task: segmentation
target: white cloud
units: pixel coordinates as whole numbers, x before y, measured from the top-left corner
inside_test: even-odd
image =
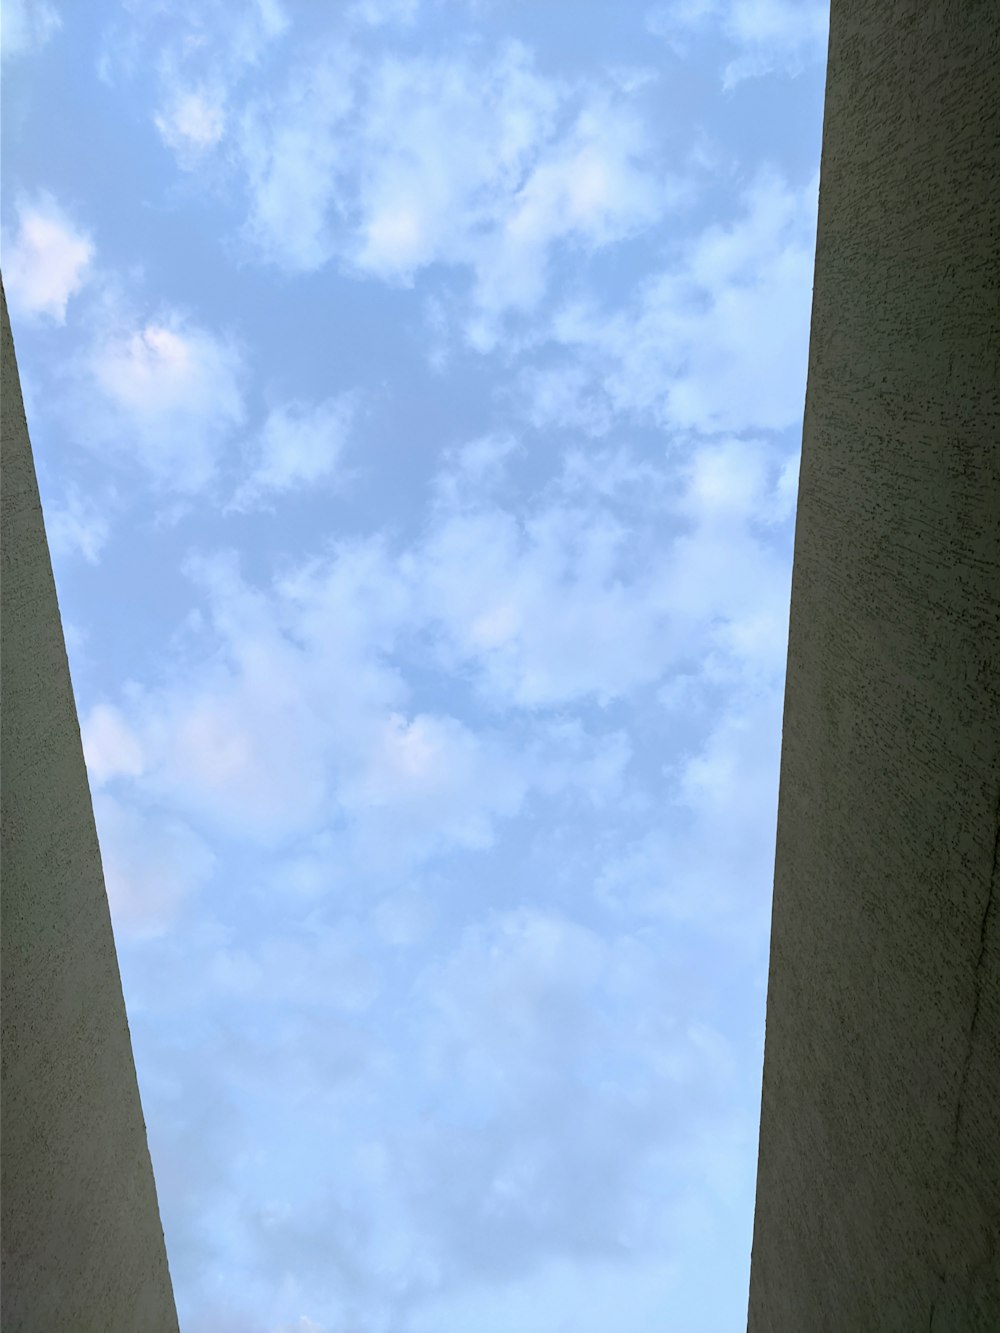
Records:
[[[657,1197],[670,1189],[671,1168],[657,1159],[664,1144],[675,1143],[682,1107],[685,1119],[732,1078],[732,1058],[726,1039],[699,1020],[671,948],[629,934],[601,933],[557,910],[526,907],[491,914],[466,930],[448,956],[427,966],[414,989],[411,1042],[426,1087],[447,1095],[447,1120],[427,1122],[407,1138],[412,1146],[393,1174],[447,1289],[484,1279],[509,1282],[567,1250],[595,1261],[659,1250],[670,1238]]]
[[[416,19],[420,8],[420,0],[355,0],[349,11],[351,17],[371,26],[378,27],[389,24],[398,24],[404,27],[410,27]]]
[[[222,450],[244,417],[242,356],[234,344],[172,311],[142,322],[118,317],[96,337],[85,359],[85,406],[95,443],[121,456],[131,456],[161,487],[182,492],[198,491],[212,482]]]
[[[728,701],[712,721],[702,745],[672,766],[672,803],[689,814],[681,829],[653,829],[629,846],[621,847],[601,867],[593,884],[598,901],[632,922],[637,917],[693,925],[737,947],[740,955],[766,965],[777,804],[784,672],[761,686],[737,682]]]
[[[108,704],[98,704],[93,707],[83,721],[81,727],[82,742],[91,785],[98,787],[119,776],[140,777],[144,770],[143,750],[137,735],[128,724],[120,710]]]
[[[125,16],[106,31],[98,67],[101,78],[112,83],[119,77],[140,78],[156,92],[152,120],[163,142],[183,169],[195,169],[232,129],[231,107],[243,78],[261,66],[274,43],[288,30],[290,19],[280,0],[252,0],[235,10],[223,0],[179,0],[169,5],[127,3]],[[169,26],[162,22],[165,10],[169,15]]]
[[[614,488],[604,500],[585,493],[586,474],[570,467],[568,489],[526,507],[521,518],[485,499],[513,446],[489,436],[453,456],[438,486],[439,506],[425,536],[393,557],[379,541],[348,543],[284,576],[268,594],[249,588],[231,558],[192,564],[211,618],[204,666],[149,695],[131,723],[149,760],[147,781],[159,799],[177,799],[189,812],[266,839],[307,832],[339,809],[373,857],[423,855],[445,846],[489,846],[495,821],[516,814],[529,789],[554,792],[572,789],[599,801],[614,793],[628,753],[616,741],[536,726],[527,747],[439,712],[411,708],[403,672],[411,644],[422,637],[445,670],[466,673],[490,704],[534,710],[592,698],[607,701],[661,678],[677,658],[710,648],[741,679],[771,682],[782,669],[788,593],[780,559],[752,530],[752,523],[775,521],[776,471],[783,462],[763,447],[735,441],[706,445],[676,477],[673,505],[663,501],[669,474],[648,480],[642,468],[598,467],[603,486],[644,490],[649,520],[658,531],[671,507],[684,525],[653,542],[642,521],[626,525],[614,511]]]
[[[724,66],[723,87],[728,92],[745,79],[767,75],[776,71],[796,76],[807,65],[825,59],[830,5],[824,0],[669,0],[651,8],[646,15],[647,28],[653,33],[666,39],[679,56],[688,57],[692,38],[708,33],[717,33],[740,52]]]
[[[724,0],[667,0],[650,8],[646,15],[646,27],[653,34],[670,40],[673,45],[681,45],[684,33],[704,31],[722,12]]]
[[[264,842],[311,830],[330,813],[331,788],[343,764],[349,774],[363,758],[377,722],[404,701],[401,680],[379,662],[380,621],[387,614],[392,635],[400,609],[392,573],[376,548],[360,545],[332,562],[325,579],[309,580],[307,569],[271,598],[246,586],[233,559],[193,560],[189,566],[210,617],[204,658],[192,657],[190,670],[177,669],[170,683],[132,699],[128,707],[150,761],[143,788],[189,812],[189,816]]]
[[[39,50],[61,26],[62,20],[55,6],[46,0],[4,0],[0,13],[0,53],[4,60]]]
[[[202,1056],[213,1059],[214,1097],[239,1096],[240,1192],[226,1182],[226,1230],[261,1286],[261,1331],[290,1318],[306,1287],[335,1329],[368,1312],[377,1327],[460,1328],[474,1296],[497,1296],[496,1310],[515,1315],[542,1291],[569,1320],[581,1310],[562,1260],[568,1252],[596,1272],[602,1311],[622,1295],[626,1268],[644,1274],[650,1307],[673,1284],[693,1232],[708,1247],[731,1225],[733,1137],[714,1133],[737,1089],[741,1052],[704,1014],[713,965],[729,978],[733,952],[693,956],[680,928],[739,940],[740,961],[766,947],[765,863],[772,850],[779,721],[771,645],[727,646],[726,633],[769,608],[774,569],[755,528],[787,492],[788,460],[761,442],[703,441],[678,466],[653,466],[623,450],[575,454],[564,475],[519,506],[522,522],[498,504],[520,451],[510,438],[488,435],[449,455],[426,531],[395,553],[380,539],[339,543],[264,589],[250,586],[231,557],[190,562],[206,613],[203,639],[159,687],[137,691],[104,718],[104,772],[135,777],[135,793],[183,811],[193,827],[234,832],[256,849],[276,844],[261,886],[276,895],[287,878],[302,923],[240,940],[215,927],[182,965],[190,987],[172,1005],[252,1007],[254,1031]],[[625,579],[644,588],[650,524],[660,533],[665,613],[680,598],[701,636],[683,638],[684,655],[713,646],[724,684],[740,686],[726,716],[670,774],[673,799],[691,823],[690,837],[657,835],[602,852],[555,905],[516,905],[537,892],[514,878],[502,908],[479,918],[477,865],[467,863],[460,921],[435,902],[425,856],[486,847],[502,825],[540,800],[580,800],[584,813],[622,807],[631,745],[623,731],[594,736],[581,720],[531,707],[505,729],[413,701],[403,673],[442,610],[424,593],[439,534],[484,518],[516,536],[511,563],[527,588],[550,576],[548,617],[562,618],[574,578],[606,597]],[[585,662],[569,686],[627,690],[634,679],[585,621],[572,631]],[[207,1217],[204,1189],[177,1133],[168,1130],[164,1161],[175,1165],[167,1208]],[[475,558],[487,591],[508,581],[506,566],[473,541],[457,549],[459,568]],[[550,671],[549,706],[562,706],[539,599],[533,666]],[[297,1132],[260,1151],[261,1127],[294,1118]],[[116,882],[140,886],[147,867],[136,855]],[[515,673],[493,699],[508,708],[520,704]],[[134,827],[132,842],[161,853],[155,829]],[[351,1142],[351,1154],[316,1154],[317,1142]],[[474,621],[489,605],[471,593],[464,614]],[[186,1258],[201,1283],[208,1262]]]
[[[250,196],[250,209],[243,232],[252,248],[293,270],[308,271],[322,266],[332,250],[327,214],[337,177],[350,144],[343,122],[352,106],[355,58],[338,48],[299,72],[283,96],[268,95],[251,102],[241,115],[238,144]]]
[[[18,205],[18,231],[13,239],[3,237],[5,290],[12,310],[27,316],[47,316],[59,324],[65,323],[67,303],[84,285],[94,252],[93,244],[87,235],[77,230],[49,196],[43,196],[33,204],[22,202]]]
[[[614,422],[614,413],[607,398],[586,368],[581,364],[564,363],[551,368],[528,366],[518,374],[515,395],[528,421],[537,429],[543,430],[553,426],[569,430],[581,430],[592,436],[602,436],[610,430]]]
[[[492,435],[451,453],[438,480],[436,504],[426,531],[394,554],[378,538],[340,543],[261,590],[248,585],[232,555],[188,562],[207,616],[171,679],[93,711],[83,727],[93,781],[130,777],[147,798],[176,809],[192,822],[273,847],[297,839],[275,887],[304,902],[352,890],[354,879],[384,885],[444,852],[482,850],[533,800],[624,808],[632,746],[623,730],[594,731],[577,720],[544,712],[591,700],[609,702],[662,679],[675,662],[706,653],[710,683],[770,691],[783,672],[788,580],[764,530],[787,517],[780,494],[788,463],[772,448],[734,440],[704,444],[680,467],[657,469],[620,455],[572,456],[563,477],[514,514],[493,499],[518,451],[513,440]],[[415,704],[406,678],[415,648],[423,660],[472,685],[490,709],[518,709],[523,721],[502,731],[491,718]],[[717,786],[726,775],[721,759],[713,769]],[[309,849],[320,833],[331,840]]]
[[[288,576],[268,595],[249,589],[232,561],[219,559],[190,566],[205,594],[212,621],[203,658],[156,690],[137,690],[120,711],[107,706],[93,714],[86,725],[88,759],[99,780],[142,768],[142,789],[158,800],[173,803],[190,818],[267,843],[335,825],[345,831],[357,862],[371,873],[413,863],[450,848],[480,849],[491,844],[496,823],[515,814],[532,788],[554,795],[566,791],[596,803],[617,791],[628,751],[619,735],[603,741],[568,726],[543,729],[527,744],[485,729],[474,729],[451,715],[411,709],[400,669],[407,636],[415,627],[414,568],[390,560],[375,543],[359,543]],[[301,882],[306,895],[323,883],[325,852]],[[343,864],[348,844],[333,849]]]
[[[783,452],[757,441],[729,439],[693,448],[685,463],[659,467],[606,451],[594,457],[570,451],[558,484],[512,511],[493,501],[494,473],[480,492],[470,487],[461,458],[447,467],[437,489],[442,504],[419,549],[410,555],[416,608],[436,634],[440,660],[447,670],[466,670],[493,706],[556,707],[590,698],[604,703],[661,678],[679,658],[713,649],[726,655],[740,672],[767,680],[783,668],[782,648],[787,628],[787,582],[783,561],[762,533],[789,520],[788,461]]]
[[[445,517],[431,533],[421,558],[420,592],[427,617],[440,627],[443,658],[472,665],[482,689],[495,700],[527,707],[556,705],[593,694],[606,700],[658,675],[669,658],[677,630],[670,616],[671,600],[666,561],[660,552],[646,565],[636,565],[629,529],[608,514],[556,504],[520,520],[505,510],[491,509]]]
[[[95,819],[99,833],[106,888],[116,932],[142,937],[162,934],[172,925],[186,897],[210,877],[217,858],[186,824],[161,812],[153,814],[143,812],[101,791],[94,796]]]
[[[424,839],[429,831],[434,843],[484,849],[493,842],[493,825],[497,816],[514,814],[524,798],[528,777],[500,739],[478,735],[453,717],[418,714],[411,717],[393,712],[377,725],[361,770],[339,794],[343,805],[357,812],[367,833],[367,825],[375,824],[371,853],[384,846],[386,837],[406,846],[414,837]],[[384,809],[389,814],[385,821],[372,817]]]
[[[357,409],[357,397],[349,392],[314,404],[295,402],[283,404],[271,410],[254,444],[250,476],[239,486],[228,508],[246,510],[267,503],[268,497],[326,482],[334,475]]]
[[[690,478],[687,501],[698,514],[746,517],[757,509],[767,486],[767,459],[759,444],[732,439],[721,443],[714,443],[694,449],[690,463],[686,465]]]
[[[207,967],[207,987],[214,994],[247,999],[258,1005],[315,1006],[324,1010],[349,1014],[363,1013],[371,1007],[380,990],[378,969],[365,952],[365,942],[353,936],[349,927],[320,931],[287,932],[215,951]]]
[[[626,1253],[618,1260],[588,1255],[585,1281],[581,1281],[579,1260],[562,1256],[547,1257],[515,1275],[467,1282],[420,1307],[411,1326],[413,1333],[461,1333],[474,1326],[478,1333],[506,1333],[537,1328],[538,1311],[546,1311],[544,1329],[559,1333],[605,1333],[611,1328],[655,1329],[662,1324],[664,1311],[672,1309],[679,1271],[677,1259],[657,1258],[639,1262],[633,1253]]]
[[[510,310],[532,310],[546,290],[551,252],[560,241],[595,249],[655,222],[675,197],[676,189],[653,165],[649,138],[620,87],[582,88],[537,74],[526,47],[508,42],[487,64],[459,55],[446,59],[390,55],[368,63],[342,49],[325,52],[306,68],[294,67],[286,94],[250,103],[244,116],[241,142],[250,195],[247,235],[261,256],[294,269],[314,269],[334,258],[355,271],[409,284],[420,270],[436,264],[464,268],[473,278],[465,333],[476,347],[492,347],[501,317]]]
[[[110,535],[108,506],[112,501],[113,491],[107,494],[103,506],[84,496],[75,488],[70,488],[62,502],[45,505],[45,527],[50,550],[55,558],[79,554],[90,564],[97,564]]]
[[[577,425],[602,430],[608,412],[638,415],[662,425],[708,432],[784,428],[800,420],[804,402],[814,249],[818,176],[796,191],[771,170],[761,173],[744,195],[742,215],[734,224],[713,224],[690,244],[679,265],[647,280],[627,309],[610,312],[583,305],[566,306],[553,317],[550,337],[567,351],[555,372],[564,376],[558,393],[551,393],[546,375],[522,383],[533,396],[529,409],[536,424]]]
[[[744,48],[743,54],[729,63],[724,72],[724,88],[730,89],[746,78],[759,77],[777,70],[797,75],[806,63],[822,61],[826,55],[830,5],[824,0],[733,0],[726,27],[727,35]]]
[[[556,908],[527,907],[494,912],[431,954],[415,982],[385,996],[397,1023],[390,1055],[376,993],[391,977],[371,975],[372,948],[340,924],[329,938],[313,928],[252,944],[229,942],[196,962],[184,940],[182,993],[171,1002],[206,1014],[214,996],[249,1004],[257,1017],[251,1033],[191,1058],[162,1051],[157,1065],[159,1112],[154,1162],[170,1161],[167,1221],[187,1188],[200,1219],[208,1216],[199,1147],[183,1162],[177,1124],[195,1131],[206,1108],[203,1084],[191,1091],[201,1109],[178,1116],[179,1100],[204,1059],[218,1126],[238,1095],[242,1111],[211,1171],[241,1152],[238,1196],[228,1180],[225,1227],[259,1283],[261,1330],[290,1317],[304,1290],[336,1329],[367,1312],[376,1325],[460,1329],[474,1295],[497,1298],[491,1318],[527,1309],[528,1296],[545,1290],[554,1310],[569,1317],[578,1311],[570,1269],[551,1275],[569,1253],[602,1275],[597,1290],[605,1310],[624,1290],[625,1273],[668,1261],[648,1295],[665,1291],[695,1224],[708,1244],[719,1234],[715,1214],[733,1190],[730,1153],[702,1164],[703,1147],[720,1148],[716,1106],[733,1088],[735,1055],[729,1040],[700,1017],[696,975],[704,967],[665,937],[601,930]],[[370,1062],[357,1067],[340,1015],[364,1015],[356,1038]],[[297,1134],[263,1140],[260,1127],[293,1115]],[[331,1138],[352,1144],[349,1154],[316,1154],[315,1145]],[[164,994],[156,975],[146,978],[138,1000]],[[211,1308],[211,1284],[203,1282],[201,1309]]]
[[[523,452],[521,443],[511,435],[495,433],[483,436],[459,447],[446,450],[442,455],[442,464],[433,480],[432,492],[438,507],[448,511],[459,510],[469,506],[475,508],[505,485],[509,463]]]
[[[154,122],[167,146],[175,152],[182,166],[193,166],[201,155],[221,140],[225,129],[225,104],[221,90],[204,86],[187,88],[176,86],[170,89],[169,100],[161,111],[154,116]]]

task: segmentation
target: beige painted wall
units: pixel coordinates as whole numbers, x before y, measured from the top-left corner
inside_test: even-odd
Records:
[[[177,1325],[71,681],[17,372],[7,306],[3,300],[0,400],[0,1023],[0,1201],[2,1237],[1,1300],[3,1333],[170,1333]]]
[[[749,1307],[750,1333],[996,1333],[1000,1328],[1000,906],[997,889],[998,801],[1000,794],[1000,206],[1000,12],[984,0],[832,0],[812,325],[791,599],[756,1208]]]

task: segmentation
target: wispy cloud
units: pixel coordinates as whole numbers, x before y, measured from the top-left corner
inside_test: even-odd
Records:
[[[142,775],[145,765],[142,747],[136,734],[129,726],[119,710],[109,704],[98,704],[92,708],[81,724],[82,742],[91,784],[97,789],[118,776],[138,777]]]
[[[430,269],[448,274],[463,338],[482,352],[495,348],[511,315],[533,313],[550,289],[556,256],[564,250],[587,255],[648,229],[688,198],[689,186],[667,165],[634,100],[656,72],[615,69],[587,80],[544,74],[526,45],[509,39],[490,57],[470,46],[439,55],[387,50],[374,54],[354,41],[354,28],[293,49],[281,80],[256,78],[266,57],[289,26],[279,13],[257,14],[232,35],[211,5],[203,18],[192,11],[173,29],[161,60],[161,96],[152,118],[183,168],[204,167],[247,201],[242,240],[250,255],[291,272],[311,272],[333,263],[342,271],[406,286]],[[367,25],[409,23],[409,8],[380,4],[356,6],[344,18]]]
[[[825,0],[668,0],[652,7],[647,14],[647,27],[654,34],[666,39],[679,56],[688,57],[692,40],[705,35],[721,35],[730,47],[735,47],[740,53],[724,65],[723,88],[729,92],[744,80],[778,72],[796,75],[808,64],[821,61],[825,56],[830,4]]]
[[[416,20],[420,9],[420,0],[355,0],[349,11],[351,18],[374,27],[390,24],[399,24],[409,28]]]
[[[202,154],[220,141],[225,131],[225,112],[224,95],[220,87],[203,84],[192,86],[175,86],[170,89],[165,105],[155,114],[154,122],[167,146],[173,150],[182,166],[192,167]]]
[[[355,150],[344,122],[354,103],[355,56],[338,46],[302,69],[281,94],[272,93],[253,99],[241,114],[238,142],[249,202],[244,234],[252,249],[292,270],[307,271],[321,267],[333,252],[332,219],[327,218],[346,164]]]
[[[472,278],[466,333],[475,346],[492,347],[500,318],[510,310],[533,310],[547,289],[550,255],[557,242],[596,249],[654,223],[675,200],[676,184],[653,159],[652,144],[619,85],[581,86],[538,74],[526,47],[509,42],[488,63],[465,55],[445,58],[386,56],[374,63],[341,46],[293,69],[284,95],[251,101],[243,117],[240,145],[249,187],[248,239],[260,255],[293,269],[313,269],[333,260],[357,272],[404,284],[433,264],[466,271]]]
[[[818,176],[796,189],[771,170],[764,170],[743,194],[741,216],[729,224],[714,224],[686,245],[684,257],[675,265],[646,279],[627,306],[611,311],[585,301],[565,305],[553,315],[549,337],[566,351],[553,367],[527,374],[522,383],[535,424],[576,426],[599,432],[606,428],[609,414],[622,414],[672,427],[707,432],[785,428],[800,419],[804,399]]]
[[[0,13],[0,54],[4,60],[35,52],[45,45],[52,36],[61,26],[62,20],[55,6],[47,0],[5,0]]]
[[[483,439],[454,454],[441,473],[434,522],[413,545],[393,553],[379,537],[351,541],[284,574],[268,592],[248,585],[233,555],[199,559],[188,566],[209,610],[202,650],[171,682],[134,695],[121,709],[95,712],[86,729],[95,776],[143,771],[143,788],[193,818],[270,844],[332,826],[346,829],[371,868],[421,860],[448,847],[491,846],[496,822],[517,815],[530,791],[613,795],[628,752],[613,735],[597,736],[537,719],[520,739],[483,723],[413,706],[406,673],[414,650],[449,673],[462,672],[492,708],[554,709],[590,698],[606,702],[661,679],[676,659],[710,647],[746,678],[772,682],[779,669],[784,587],[776,555],[749,525],[781,518],[781,457],[769,449],[735,441],[705,448],[688,468],[655,472],[618,462],[616,486],[645,490],[650,527],[629,530],[615,514],[616,496],[605,493],[616,468],[600,464],[593,473],[606,495],[588,493],[588,473],[570,466],[562,490],[546,493],[519,518],[489,498],[514,447],[509,440]],[[676,529],[653,539],[665,512],[674,514]]]
[[[230,338],[210,331],[179,311],[166,309],[150,317],[136,318],[110,301],[98,315],[99,326],[88,349],[77,359],[73,405],[88,423],[87,440],[122,463],[135,463],[155,485],[165,490],[191,494],[203,489],[215,476],[222,453],[245,417],[243,389],[244,369],[242,352]]]
[[[766,969],[770,874],[773,861],[781,723],[783,672],[765,682],[729,681],[728,701],[714,714],[706,712],[709,732],[697,750],[670,766],[671,802],[687,814],[682,827],[652,829],[631,842],[621,843],[596,871],[593,888],[597,898],[618,920],[671,922],[707,932],[732,954],[734,948]],[[706,706],[698,691],[672,691],[662,704],[673,716]]]
[[[230,123],[232,101],[243,78],[264,60],[270,46],[284,35],[290,20],[281,0],[252,0],[236,12],[220,0],[184,0],[168,6],[127,2],[125,15],[105,33],[99,65],[100,76],[109,83],[132,78],[154,66],[156,95],[153,122],[162,140],[183,169],[194,169],[224,136]]]
[[[99,829],[105,882],[114,925],[123,937],[160,935],[172,925],[184,898],[207,881],[218,858],[183,822],[157,812],[145,813],[104,791],[94,797],[95,817]]]
[[[55,559],[79,554],[90,564],[97,564],[110,536],[110,513],[116,502],[115,491],[106,489],[100,501],[83,493],[78,486],[72,485],[62,500],[45,504],[45,528],[50,549]]]
[[[65,324],[67,303],[85,284],[95,249],[90,237],[72,223],[50,195],[42,195],[32,202],[22,200],[17,205],[18,227],[14,237],[4,235],[2,239],[5,289],[12,310],[23,316],[36,317],[45,316],[59,324]]]
[[[733,630],[729,649],[742,655],[745,664],[767,647],[766,626],[780,611],[780,590],[761,627],[759,647],[748,629],[739,634],[748,613],[761,616],[760,589],[780,586],[774,556],[750,531],[749,522],[780,521],[787,503],[775,451],[758,443],[736,441],[704,448],[692,465],[643,466],[606,454],[590,468],[571,454],[559,487],[513,513],[484,498],[452,509],[443,507],[419,554],[418,603],[436,632],[444,665],[468,669],[489,700],[507,707],[558,706],[591,698],[606,702],[660,678],[677,659],[706,645],[707,627],[720,622]],[[628,496],[628,523],[617,507]]]
[[[307,488],[311,489],[334,478],[358,408],[357,395],[348,392],[315,404],[292,402],[272,408],[247,453],[250,466],[249,476],[240,485],[226,509],[245,510],[267,505],[272,497]]]
[[[413,588],[408,571],[369,543],[343,549],[332,560],[265,595],[246,585],[233,561],[215,559],[191,568],[209,596],[212,620],[205,661],[177,672],[171,683],[135,692],[117,708],[105,704],[89,716],[85,730],[95,781],[131,774],[152,799],[168,803],[203,828],[235,833],[272,847],[329,828],[342,830],[341,858],[349,854],[371,874],[391,872],[452,848],[482,849],[493,843],[496,823],[518,813],[529,791],[575,791],[589,801],[611,793],[626,756],[619,737],[592,738],[571,727],[543,728],[524,744],[490,727],[475,727],[448,713],[414,709],[401,669],[406,636],[414,631]]]

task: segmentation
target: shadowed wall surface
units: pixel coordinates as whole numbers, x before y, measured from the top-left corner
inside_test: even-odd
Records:
[[[0,795],[2,810],[0,937],[2,1205],[2,1328],[13,1333],[169,1333],[177,1323],[134,1065],[85,763],[4,297],[0,399]]]
[[[1000,785],[1000,416],[998,402],[1000,106],[998,16],[995,2],[832,0],[809,368],[795,540],[781,769],[757,1192],[749,1308],[750,1333],[855,1332],[995,1333],[1000,1326],[1000,908],[997,901],[998,796]]]

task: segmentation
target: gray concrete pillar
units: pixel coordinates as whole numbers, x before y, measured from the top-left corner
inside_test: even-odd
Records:
[[[2,303],[2,377],[0,383],[0,978],[0,1239],[2,1246],[0,1297],[3,1333],[176,1333],[177,1323],[135,1070],[78,722],[23,406],[5,297]]]
[[[997,859],[1000,786],[1000,207],[1000,10],[994,0],[832,0],[810,352],[791,594],[756,1205],[749,1304],[749,1333],[997,1333],[1000,1328],[1000,912]]]

